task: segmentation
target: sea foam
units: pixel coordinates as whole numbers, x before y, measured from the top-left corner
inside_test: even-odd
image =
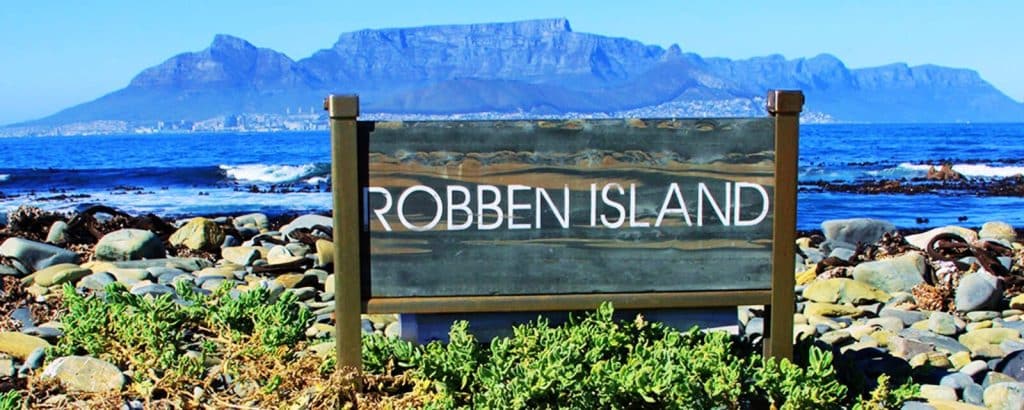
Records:
[[[228,177],[240,181],[246,182],[269,183],[281,183],[297,181],[303,178],[310,177],[317,169],[316,164],[287,165],[245,164],[247,165],[221,165],[220,169],[224,170]]]
[[[952,167],[953,170],[967,177],[1009,177],[1024,174],[1024,167],[1020,166],[992,166],[984,164],[954,164]],[[929,165],[902,163],[897,167],[903,170],[915,171],[921,173],[925,173],[933,166]]]

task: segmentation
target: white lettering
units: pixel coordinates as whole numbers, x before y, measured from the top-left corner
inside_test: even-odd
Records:
[[[608,196],[609,188],[614,187],[616,188],[620,195],[624,194],[624,191],[621,185],[617,183],[612,183],[604,186],[602,190],[602,198],[604,203],[617,210],[619,215],[618,219],[613,223],[609,221],[604,213],[602,213],[601,218],[602,223],[605,227],[612,228],[617,228],[621,227],[625,219],[625,210],[621,204],[611,200]]]
[[[651,223],[647,222],[637,222],[636,219],[637,208],[636,197],[636,188],[635,184],[630,184],[630,204],[629,227],[649,227]]]
[[[734,201],[735,199],[734,222],[734,226],[750,226],[755,225],[763,221],[768,214],[769,208],[769,197],[766,191],[761,185],[744,182],[737,182],[735,185]],[[762,208],[760,214],[754,219],[745,221],[741,219],[740,211],[742,206],[741,196],[742,188],[751,188],[757,190],[760,194],[762,198]]]
[[[660,227],[665,215],[670,214],[682,214],[686,222],[687,226],[692,226],[692,222],[683,197],[678,184],[676,183],[671,183],[656,220],[655,227]],[[674,198],[679,202],[680,206],[679,208],[669,208],[670,202]]]
[[[372,211],[387,232],[391,232],[391,228],[384,215],[385,213],[389,211],[392,205],[392,198],[390,193],[387,189],[380,187],[370,187],[367,193],[376,193],[384,195],[385,202],[382,208],[378,209],[373,209]]]
[[[535,228],[540,229],[541,227],[542,213],[541,209],[542,205],[542,198],[546,201],[552,213],[563,229],[569,229],[569,211],[570,189],[566,184],[563,191],[563,214],[559,214],[558,210],[552,199],[544,188],[537,188],[536,197],[536,208],[535,217],[536,221]]]
[[[446,195],[448,205],[447,220],[447,229],[451,231],[468,229],[472,225],[473,219],[473,214],[472,209],[468,206],[471,200],[469,189],[463,186],[448,185]],[[466,218],[464,222],[456,224],[454,221],[454,215],[455,211],[461,211],[466,214]],[[453,196],[455,192],[461,193],[464,200],[460,203],[455,203]]]
[[[730,182],[725,182],[725,202],[724,211],[719,206],[710,192],[705,183],[702,182],[698,184],[698,195],[697,222],[698,226],[703,226],[703,212],[704,198],[706,197],[710,203],[712,208],[724,226],[730,226],[730,220],[728,216],[730,205],[731,207],[731,191]]]
[[[398,217],[403,226],[412,231],[427,231],[433,229],[441,220],[443,213],[443,203],[438,193],[433,189],[429,187],[421,185],[415,185],[405,190],[399,197],[397,207]],[[435,215],[429,224],[420,227],[416,226],[407,220],[404,211],[404,204],[407,198],[413,193],[421,191],[425,192],[434,200],[436,207]]]
[[[507,209],[508,229],[528,229],[532,226],[528,223],[515,223],[515,218],[514,214],[515,210],[529,210],[531,207],[529,203],[519,204],[515,204],[515,191],[523,191],[530,190],[530,187],[521,185],[508,185],[507,190],[508,202]]]
[[[504,216],[503,210],[500,206],[501,198],[501,190],[492,185],[478,185],[477,191],[478,230],[492,230],[496,229],[502,225]],[[492,223],[484,224],[484,210],[490,210],[496,212],[496,220]],[[487,203],[484,202],[484,191],[491,193],[494,198],[493,202]]]

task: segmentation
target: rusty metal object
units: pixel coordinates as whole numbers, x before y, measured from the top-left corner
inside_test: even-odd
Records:
[[[960,270],[968,267],[959,260],[968,257],[974,256],[982,268],[991,273],[1000,276],[1008,276],[1010,272],[997,258],[1001,256],[1012,256],[1012,249],[994,242],[980,241],[969,242],[961,236],[951,233],[944,233],[934,236],[926,248],[928,256],[934,259],[955,262]]]

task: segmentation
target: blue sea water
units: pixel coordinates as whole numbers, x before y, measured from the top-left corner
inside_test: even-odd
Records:
[[[136,213],[152,212],[161,215],[223,214],[256,211],[270,213],[325,211],[330,209],[329,181],[330,141],[327,132],[243,133],[217,133],[0,138],[0,212],[26,203],[52,210],[71,210],[84,204],[101,203]],[[1024,227],[1024,197],[985,197],[966,194],[872,195],[820,192],[809,185],[817,181],[847,181],[923,177],[929,165],[950,161],[958,171],[971,178],[989,178],[1024,174],[1024,124],[962,124],[894,125],[860,124],[856,125],[804,125],[801,129],[799,178],[803,187],[798,198],[798,229],[816,229],[823,220],[853,217],[873,217],[889,220],[901,227],[925,227],[951,224],[978,225],[990,220],[1001,220]],[[927,225],[916,224],[916,218],[928,218]]]

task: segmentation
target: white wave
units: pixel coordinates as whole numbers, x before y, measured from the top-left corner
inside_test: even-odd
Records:
[[[1008,166],[998,167],[982,164],[954,164],[952,167],[953,170],[967,177],[1009,177],[1024,174],[1024,167],[1020,166]],[[931,167],[931,165],[922,165],[918,164],[902,163],[898,168],[905,170],[914,171],[922,173],[926,173]],[[934,168],[938,169],[939,165]]]
[[[326,177],[316,176],[318,177],[313,177],[306,180],[305,181],[307,184],[312,185],[319,185],[327,182],[327,178]]]
[[[9,174],[0,174],[0,182],[1,182],[9,180],[10,176]]]
[[[245,165],[221,165],[219,168],[225,171],[228,177],[236,180],[248,182],[275,183],[279,183],[295,181],[308,176],[316,170],[315,164],[293,165],[277,165],[255,164],[247,164]]]

